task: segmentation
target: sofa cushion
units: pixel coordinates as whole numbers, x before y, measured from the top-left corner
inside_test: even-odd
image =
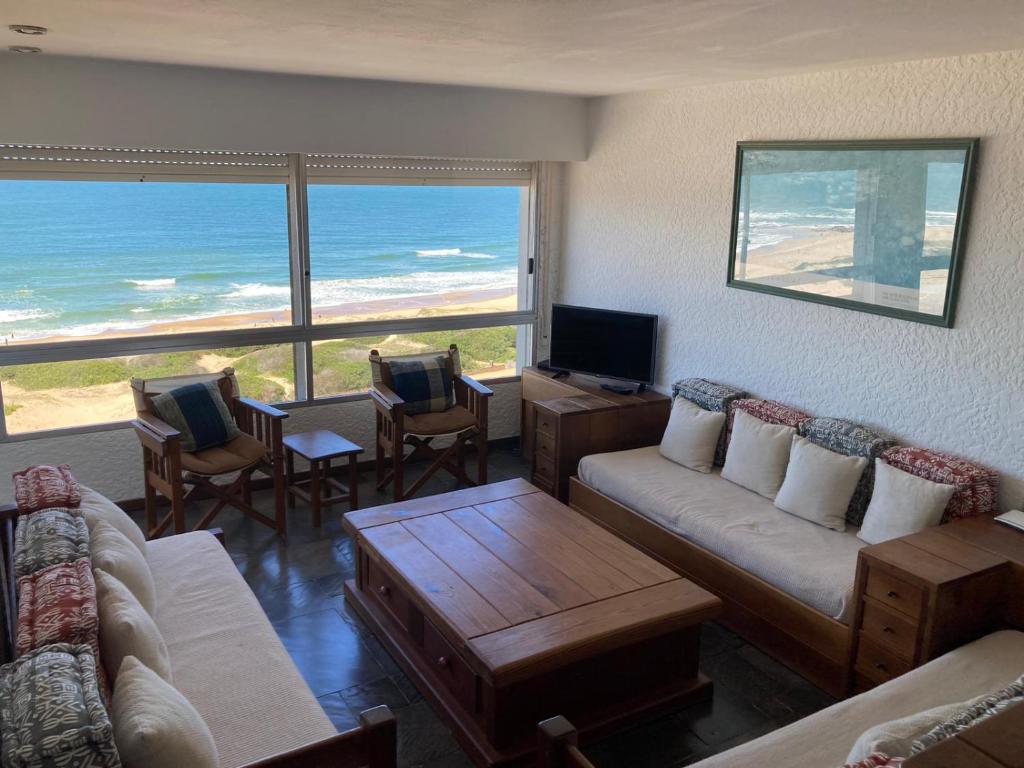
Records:
[[[885,462],[906,472],[935,482],[953,485],[956,489],[945,511],[943,522],[959,518],[996,514],[999,493],[999,476],[996,472],[951,454],[922,448],[899,446],[887,450],[881,455]]]
[[[193,706],[181,693],[132,655],[124,659],[116,680],[116,691],[111,710],[116,744],[125,768],[217,768],[220,764],[216,747],[209,729]]]
[[[954,492],[954,486],[934,482],[908,473],[877,459],[876,468],[875,489],[859,534],[860,538],[870,544],[875,544],[909,535],[939,524]]]
[[[81,495],[80,486],[71,473],[70,466],[65,464],[60,466],[38,465],[13,474],[14,494],[19,514],[26,514],[43,509],[54,507],[73,508],[79,506]]]
[[[262,609],[225,550],[211,534],[202,530],[147,542],[148,557],[157,588],[156,622],[169,648],[175,687],[192,703],[212,732],[223,768],[232,768],[330,736],[336,732],[278,638]]]
[[[21,518],[15,530],[14,562],[16,578],[20,578],[43,568],[60,563],[70,563],[89,555],[89,533],[84,519],[78,510],[63,508],[53,508],[35,512]]]
[[[714,382],[701,378],[689,378],[677,381],[673,386],[672,393],[674,398],[681,397],[694,403],[706,410],[720,412],[728,414],[731,402],[748,396],[745,391],[727,385]],[[727,431],[723,430],[717,443],[714,464],[721,467],[725,461],[727,446]]]
[[[103,520],[126,536],[141,553],[145,556],[145,536],[142,530],[125,511],[104,496],[86,486],[82,486],[81,503],[79,508],[85,519],[90,534],[98,521]]]
[[[111,724],[100,697],[94,658],[90,649],[83,645],[54,644],[32,651],[0,669],[0,745],[4,765],[20,768],[51,768],[58,766],[81,768],[119,768],[121,764],[113,739]]]
[[[706,410],[684,398],[676,398],[673,403],[669,420],[659,447],[660,454],[676,463],[694,470],[706,473],[710,472],[714,461],[716,447],[723,430],[726,417],[724,413]]]
[[[738,411],[721,477],[754,491],[767,498],[774,499],[782,485],[788,465],[793,438],[796,433],[795,428],[776,424],[767,423],[743,411]]]
[[[1024,633],[1008,630],[994,633],[951,652],[873,689],[843,701],[757,739],[694,764],[691,768],[761,768],[766,765],[783,765],[789,768],[819,768],[842,765],[845,757],[856,740],[865,730],[881,722],[904,717],[944,704],[978,696],[1004,687],[1024,671]]]
[[[151,406],[154,414],[181,433],[180,442],[182,452],[192,453],[225,444],[241,434],[216,381],[204,381],[184,385],[152,397]]]
[[[585,457],[580,464],[579,475],[584,482],[617,501],[827,615],[845,621],[853,587],[858,552],[864,545],[853,532],[838,533],[777,510],[770,500],[725,480],[716,472],[707,475],[691,471],[661,457],[657,446]]]
[[[869,461],[850,502],[846,515],[847,522],[852,525],[860,526],[871,498],[873,485],[875,460],[886,450],[895,446],[895,442],[868,428],[847,420],[829,417],[815,417],[800,422],[798,429],[799,434],[815,443],[838,453],[865,458]]]
[[[111,575],[129,589],[139,602],[151,615],[155,613],[155,588],[152,575],[146,559],[126,537],[105,521],[100,521],[94,526],[91,547],[92,560],[94,569],[101,570]]]
[[[95,573],[98,609],[100,620],[100,643],[102,658],[107,669],[113,674],[120,669],[125,657],[134,657],[168,682],[173,682],[168,649],[153,618],[142,606],[128,588],[115,578],[98,568]]]
[[[775,506],[782,510],[834,530],[845,531],[848,505],[868,462],[864,458],[841,455],[795,434],[793,438],[789,462],[784,481],[775,500]]]

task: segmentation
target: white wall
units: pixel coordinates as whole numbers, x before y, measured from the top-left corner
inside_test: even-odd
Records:
[[[14,143],[250,151],[351,153],[534,160],[579,160],[585,158],[586,110],[584,98],[522,91],[274,74],[81,58],[1,53],[0,68],[0,143]]]
[[[658,379],[663,388],[682,376],[703,376],[742,386],[760,396],[778,399],[823,415],[849,417],[880,427],[909,442],[960,453],[1005,472],[1003,504],[1020,505],[1024,499],[1024,399],[1024,214],[1024,51],[873,67],[796,77],[597,99],[590,105],[590,158],[568,166],[560,298],[568,302],[659,313],[663,321]],[[951,330],[726,288],[735,145],[738,140],[840,139],[977,136],[983,137],[955,329]]]
[[[11,473],[38,463],[69,463],[79,481],[116,500],[139,499],[143,494],[141,459],[141,449],[131,428],[21,441],[0,444],[0,504],[13,501]],[[285,424],[285,434],[314,429],[332,429],[366,448],[363,459],[373,459],[375,419],[371,400],[362,400],[293,409]],[[489,435],[492,440],[519,435],[520,387],[518,381],[493,385],[494,395],[489,405]],[[304,469],[300,459],[298,469]]]

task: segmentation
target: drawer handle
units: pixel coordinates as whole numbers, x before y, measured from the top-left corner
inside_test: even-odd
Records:
[[[884,633],[893,634],[895,633],[895,630],[890,626],[887,625],[882,628]]]
[[[887,666],[883,663],[874,663],[874,668],[877,670],[884,672],[888,672],[888,670]]]
[[[893,590],[889,590],[887,593],[887,596],[892,599],[898,598],[899,596],[897,592]]]
[[[437,660],[437,665],[442,669],[446,669],[450,667],[450,659],[446,656],[440,656]]]
[[[387,585],[381,585],[378,589],[379,594],[384,597],[390,596],[391,590]]]

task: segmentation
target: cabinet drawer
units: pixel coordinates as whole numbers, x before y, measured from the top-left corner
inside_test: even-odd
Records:
[[[881,606],[870,600],[865,600],[861,628],[862,632],[877,644],[898,654],[909,661],[913,661],[916,644],[918,625],[900,613]]]
[[[535,428],[537,432],[545,433],[554,437],[557,429],[557,420],[554,415],[544,409],[536,408],[536,421]]]
[[[460,655],[429,620],[425,620],[423,628],[423,651],[426,657],[426,663],[466,710],[473,714],[478,709],[476,676]]]
[[[367,558],[367,583],[366,590],[377,602],[385,607],[392,616],[402,627],[407,632],[411,631],[411,604],[403,593],[398,589],[390,578],[372,558]]]
[[[866,593],[882,603],[916,619],[921,615],[922,589],[877,568],[870,568],[867,580]]]
[[[884,682],[903,674],[911,669],[912,664],[896,654],[876,644],[861,631],[859,639],[857,655],[855,667],[858,672],[874,681],[879,683]]]
[[[555,479],[555,469],[554,462],[550,459],[536,453],[534,460],[534,475],[542,481],[553,484]]]
[[[538,431],[535,434],[535,452],[538,457],[542,457],[553,461],[555,456],[555,440],[553,435]]]

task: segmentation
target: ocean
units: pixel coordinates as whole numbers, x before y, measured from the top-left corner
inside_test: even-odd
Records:
[[[0,338],[20,340],[50,336],[81,336],[140,328],[156,323],[289,309],[290,303],[287,200],[285,185],[163,182],[0,181]],[[516,187],[310,185],[308,190],[310,225],[311,281],[314,309],[358,302],[466,290],[515,287],[517,281],[521,189]]]

